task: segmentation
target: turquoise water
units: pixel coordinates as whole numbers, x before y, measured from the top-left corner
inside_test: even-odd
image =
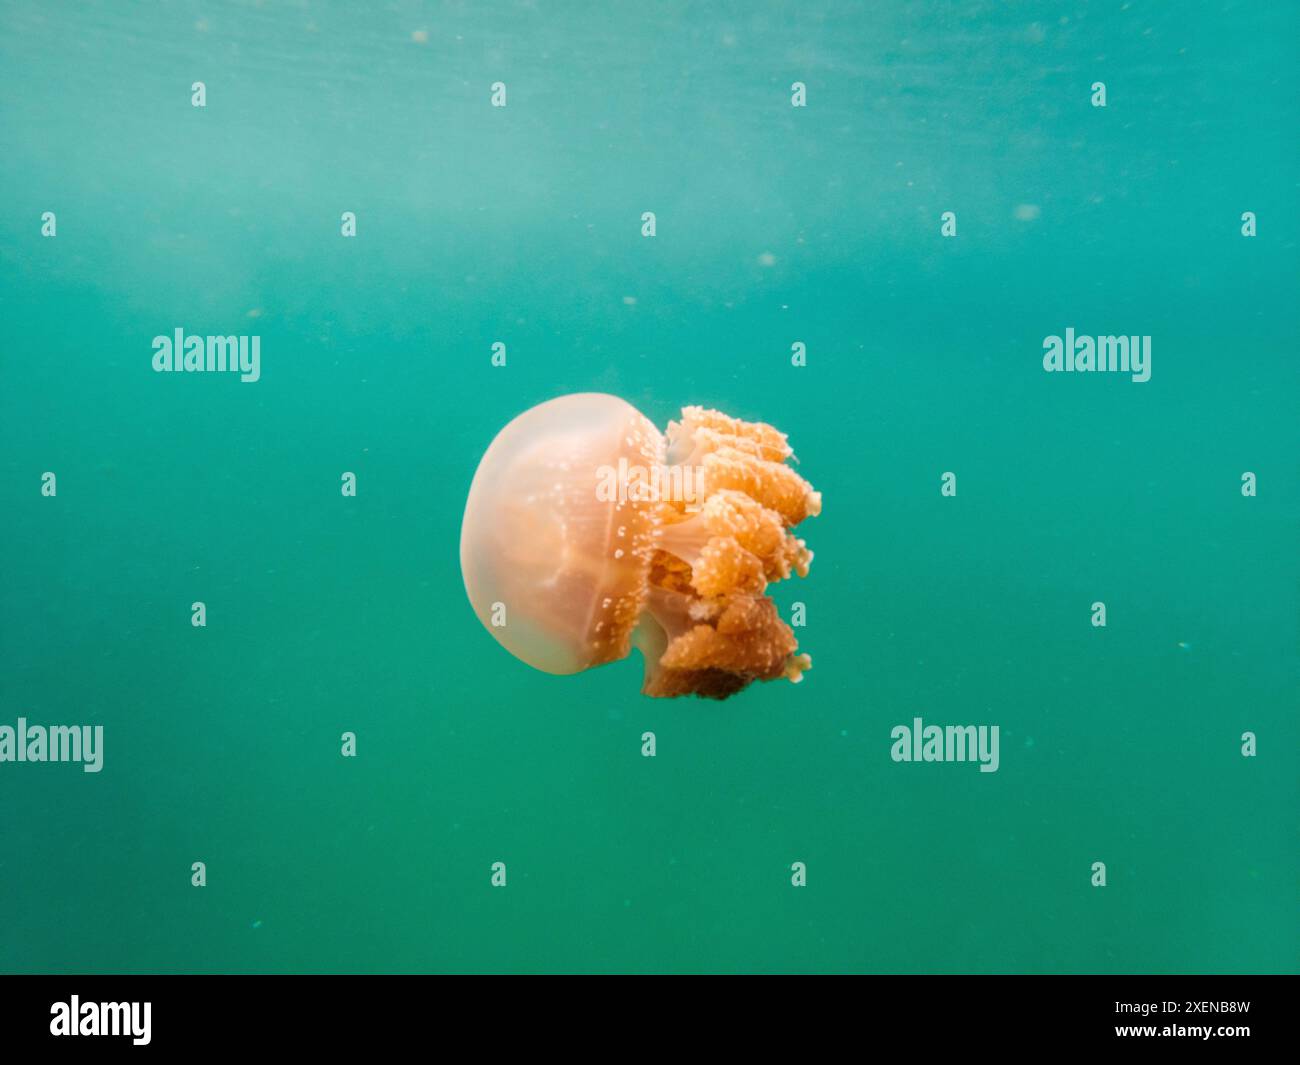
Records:
[[[0,971],[511,971],[1268,972],[1296,970],[1298,540],[1296,7],[1150,3],[1105,4],[525,4],[0,4],[0,558],[0,723],[102,724],[104,767],[0,763]],[[505,421],[546,398],[587,389],[620,394],[662,425],[690,402],[773,423],[788,434],[825,510],[800,528],[817,554],[810,578],[774,589],[783,609],[806,603],[807,682],[757,686],[724,703],[643,699],[638,658],[565,679],[537,674],[501,651],[469,611],[457,561],[460,514],[478,458]],[[1043,339],[1065,331],[1152,336],[1152,379],[1043,372]],[[913,721],[1000,726],[1000,768],[892,762],[890,729]],[[153,337],[186,332],[260,335],[261,378],[152,372]]]

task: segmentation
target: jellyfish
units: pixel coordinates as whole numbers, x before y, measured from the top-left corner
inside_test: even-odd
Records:
[[[663,433],[635,407],[614,395],[581,392],[546,401],[517,416],[497,434],[478,465],[466,502],[460,545],[461,569],[470,604],[488,631],[512,655],[542,672],[566,676],[624,659],[637,647],[645,659],[643,694],[653,697],[699,696],[723,700],[755,682],[784,678],[797,683],[812,664],[766,592],[768,585],[794,575],[806,576],[814,554],[791,530],[821,509],[821,495],[786,462],[793,457],[786,435],[767,424],[742,421],[712,409],[688,405]]]

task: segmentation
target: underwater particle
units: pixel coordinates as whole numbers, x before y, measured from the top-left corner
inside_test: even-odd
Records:
[[[622,297],[622,303],[627,306],[634,306],[638,303],[637,297],[630,295],[626,295]]]
[[[263,922],[260,918],[252,921],[251,924],[251,928],[255,930],[259,929],[263,926]]]
[[[760,266],[767,267],[774,266],[777,260],[775,255],[769,251],[764,251],[758,255],[757,262]]]
[[[1040,209],[1036,204],[1018,204],[1014,210],[1014,217],[1020,221],[1033,221],[1038,219],[1041,213]]]
[[[545,673],[569,675],[626,658],[635,645],[645,658],[644,694],[655,697],[696,695],[723,700],[756,680],[799,680],[811,664],[765,591],[769,583],[808,573],[813,554],[791,530],[821,509],[821,495],[785,462],[793,455],[784,434],[767,424],[746,422],[703,407],[688,406],[664,434],[633,406],[610,394],[584,393],[558,397],[522,413],[497,434],[478,466],[467,499],[461,535],[461,569],[470,604],[485,627],[513,656]]]
[[[428,31],[423,29],[412,30],[410,40],[414,43],[423,45],[427,43],[429,39]]]

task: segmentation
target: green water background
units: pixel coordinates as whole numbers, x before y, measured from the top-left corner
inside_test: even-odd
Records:
[[[0,764],[0,971],[1292,971],[1296,970],[1298,544],[1296,6],[1288,4],[104,4],[3,3],[0,15],[0,722],[103,724],[106,768]],[[643,699],[637,658],[565,680],[536,674],[499,650],[468,609],[456,561],[460,513],[477,460],[499,427],[535,402],[582,389],[618,393],[663,425],[685,403],[703,403],[786,430],[826,509],[803,529],[817,556],[810,579],[776,592],[807,604],[807,683],[764,685],[724,704]],[[176,329],[262,336],[262,381],[151,373],[151,338]],[[1152,381],[1044,374],[1041,342],[1065,330],[1153,335]],[[892,763],[889,730],[918,715],[928,723],[1000,725],[1001,769]],[[339,757],[342,731],[356,731],[360,757]],[[341,471],[358,473],[358,498],[339,495]],[[40,237],[41,212],[57,212],[58,238]],[[958,237],[939,237],[944,210],[958,213]],[[189,625],[193,600],[208,604],[207,629]],[[789,106],[794,80],[808,83],[808,107]],[[942,472],[958,474],[958,497],[940,498]],[[508,84],[508,107],[488,106],[495,80]],[[496,860],[508,863],[508,888],[488,885]],[[808,863],[808,887],[789,885],[793,861]],[[194,860],[207,862],[208,887],[189,886]],[[488,364],[495,340],[508,344],[508,368]],[[207,108],[190,107],[192,81],[207,83]],[[39,495],[45,470],[58,473],[58,498]],[[644,730],[658,734],[658,757],[640,757]],[[1259,757],[1240,756],[1245,730],[1258,734]],[[1259,475],[1257,499],[1238,490],[1245,470]],[[1089,624],[1093,601],[1106,601],[1108,627]],[[1239,234],[1245,210],[1258,213],[1258,237]],[[1090,886],[1092,862],[1107,863],[1108,886]]]

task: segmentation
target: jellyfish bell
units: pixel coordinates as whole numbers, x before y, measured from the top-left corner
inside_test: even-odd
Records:
[[[481,460],[471,486],[462,526],[461,563],[467,593],[476,613],[502,645],[520,660],[544,672],[569,675],[625,656],[629,649],[621,644],[644,599],[652,523],[646,510],[629,498],[608,500],[600,490],[607,468],[653,467],[663,462],[664,439],[655,427],[628,403],[611,395],[584,393],[559,397],[534,407],[512,420],[496,437]],[[492,613],[496,604],[504,604],[504,623],[493,625]]]
[[[701,407],[687,407],[664,434],[632,405],[610,394],[582,393],[552,399],[517,416],[497,435],[481,460],[470,488],[462,527],[461,567],[469,600],[484,627],[516,658],[546,673],[571,674],[625,658],[636,645],[646,659],[644,693],[661,697],[694,694],[723,699],[756,680],[799,679],[810,664],[764,591],[769,582],[807,573],[813,553],[789,530],[820,510],[820,495],[784,462],[791,454],[785,436],[766,424],[744,422]]]

